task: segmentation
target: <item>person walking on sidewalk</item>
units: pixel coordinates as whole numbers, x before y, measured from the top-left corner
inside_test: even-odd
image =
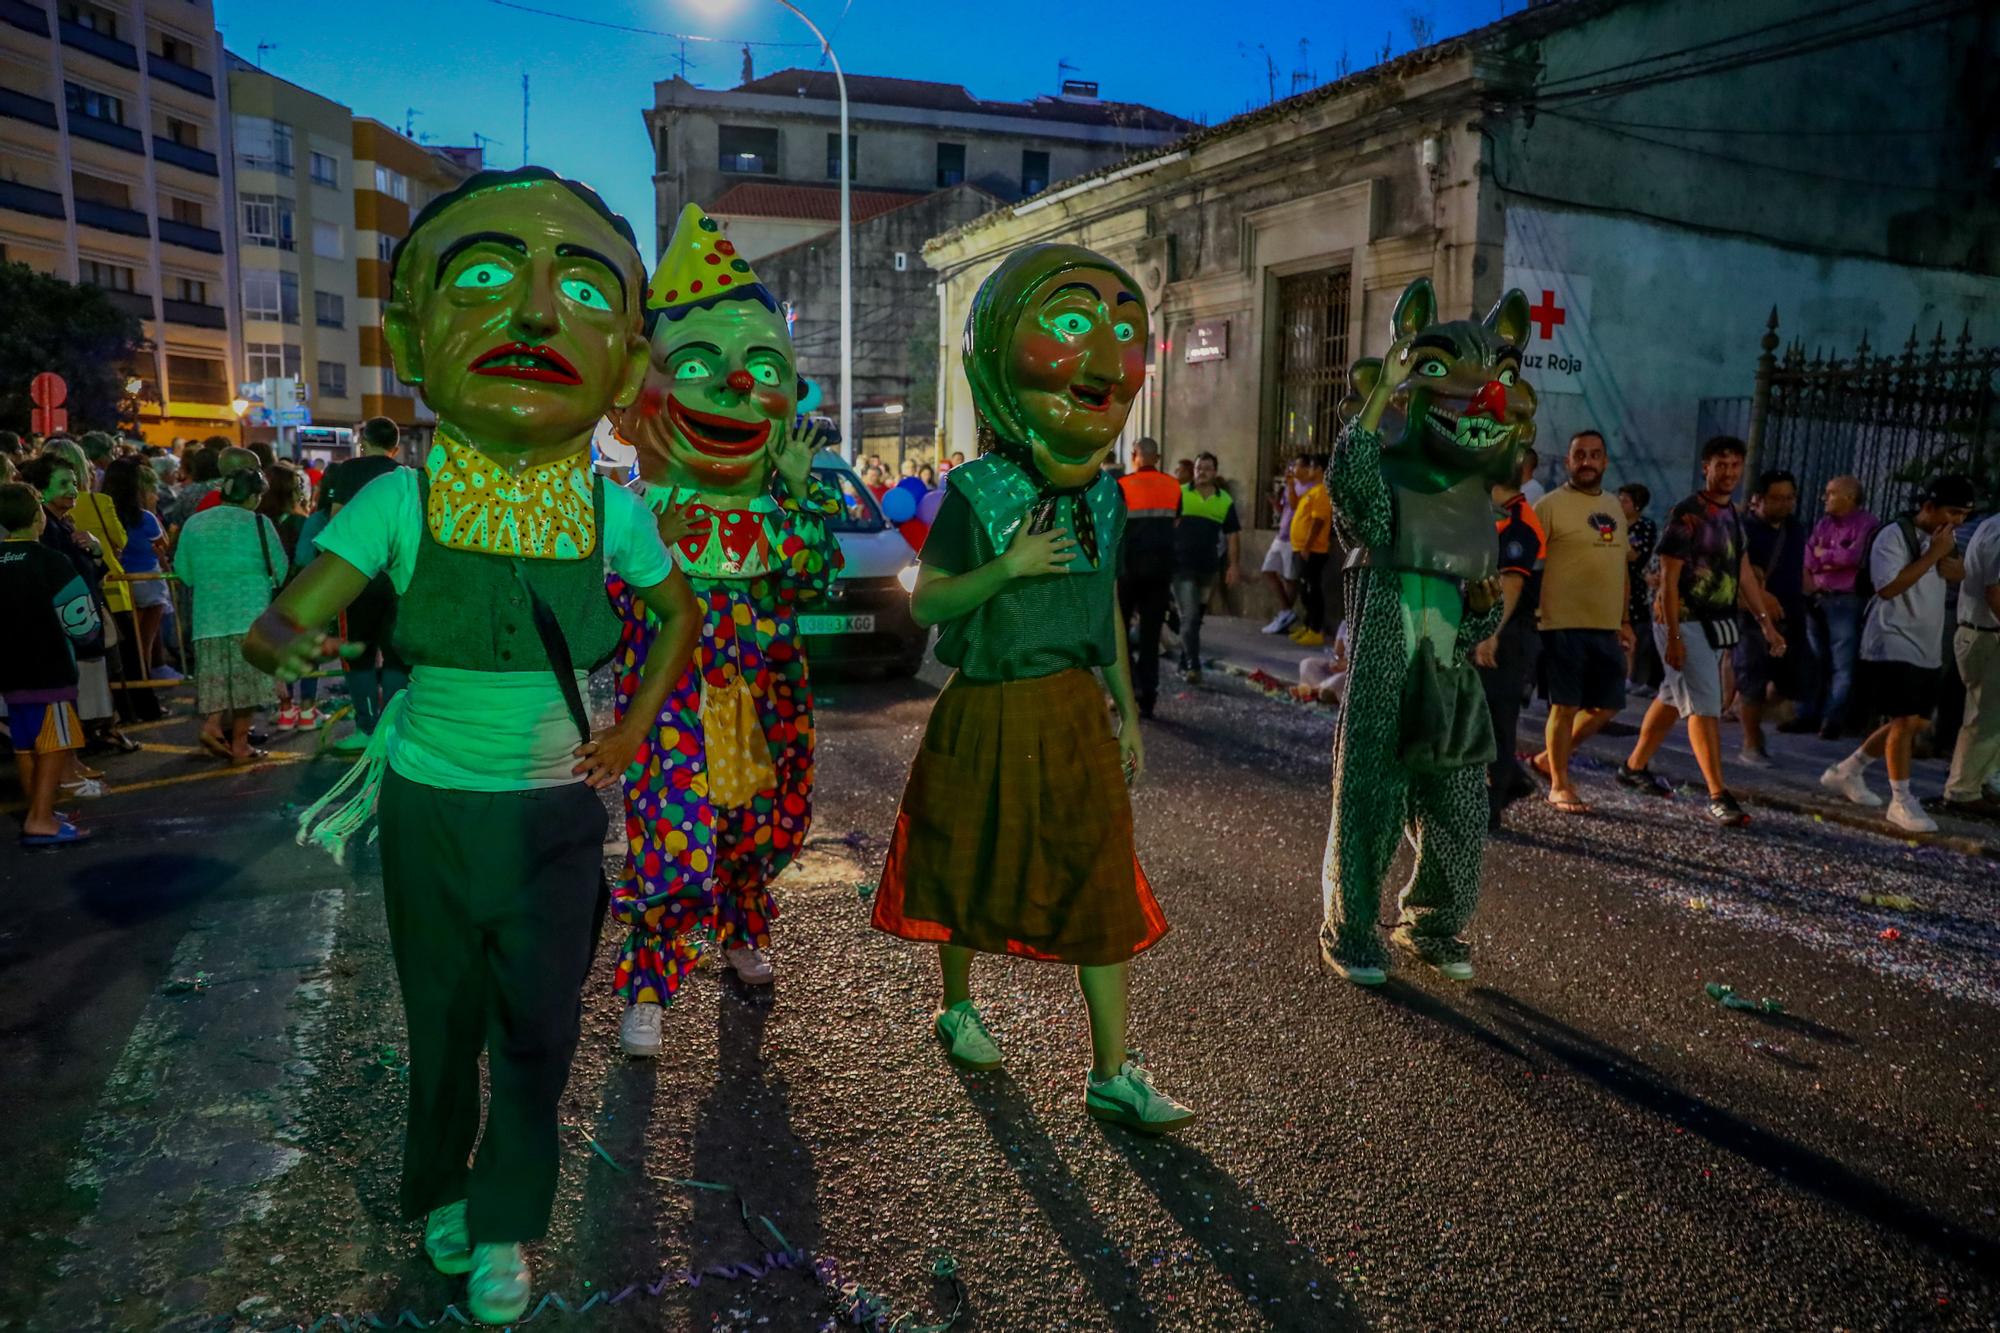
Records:
[[[1653,520],[1645,515],[1651,496],[1650,489],[1641,483],[1632,482],[1618,488],[1618,499],[1627,523],[1628,545],[1627,567],[1628,601],[1627,618],[1633,628],[1634,642],[1627,654],[1627,677],[1633,693],[1647,697],[1657,688],[1662,672],[1658,655],[1652,644],[1651,627],[1651,596],[1645,573],[1657,547],[1658,529]]]
[[[1868,542],[1878,522],[1863,506],[1864,492],[1858,478],[1840,475],[1827,482],[1823,494],[1824,513],[1809,534],[1803,569],[1803,588],[1809,599],[1808,644],[1820,668],[1820,690],[1802,718],[1825,739],[1838,739],[1849,721],[1850,696],[1858,665],[1862,600],[1856,589],[1857,574],[1867,557]]]
[[[55,806],[73,751],[83,744],[83,729],[75,709],[79,679],[75,649],[99,631],[98,605],[84,578],[64,556],[40,540],[48,519],[36,487],[13,481],[0,486],[0,625],[5,627],[8,649],[0,655],[0,698],[6,704],[8,733],[26,804],[20,841],[24,847],[59,847],[84,841],[91,835],[62,817]]]
[[[1807,535],[1796,519],[1797,483],[1790,471],[1772,470],[1761,473],[1752,487],[1745,545],[1750,560],[1758,569],[1780,627],[1791,635],[1791,648],[1782,658],[1771,658],[1754,626],[1746,625],[1733,652],[1742,738],[1739,761],[1748,768],[1770,767],[1762,725],[1766,704],[1791,699],[1804,706],[1816,693],[1812,678],[1812,653],[1799,641],[1799,628],[1806,620],[1803,565]],[[1780,730],[1798,730],[1789,723]]]
[[[1130,639],[1131,668],[1136,700],[1141,718],[1152,718],[1157,702],[1161,630],[1171,601],[1175,562],[1175,528],[1180,512],[1182,488],[1159,467],[1160,450],[1156,441],[1146,436],[1133,445],[1134,470],[1116,479],[1123,495],[1127,514],[1119,577],[1121,609],[1129,628],[1136,617],[1136,635]]]
[[[1298,459],[1294,467],[1299,479],[1308,486],[1295,507],[1287,539],[1299,558],[1299,606],[1304,619],[1290,631],[1294,641],[1311,648],[1323,645],[1326,631],[1327,586],[1332,534],[1332,508],[1325,484],[1326,454],[1309,454]]]
[[[1929,832],[1938,827],[1909,788],[1915,736],[1938,704],[1948,582],[1957,582],[1965,571],[1955,552],[1955,528],[1968,519],[1975,489],[1967,476],[1951,474],[1934,479],[1920,494],[1916,515],[1884,524],[1870,541],[1865,586],[1872,591],[1864,616],[1860,650],[1860,684],[1875,713],[1886,718],[1851,756],[1824,770],[1821,785],[1862,806],[1881,806],[1882,800],[1865,782],[1865,769],[1874,758],[1885,758],[1892,791],[1886,818],[1906,831]]]
[[[1194,481],[1182,490],[1179,521],[1175,530],[1175,565],[1173,591],[1180,618],[1181,674],[1188,684],[1199,684],[1202,677],[1200,631],[1208,599],[1219,577],[1226,586],[1234,587],[1239,577],[1240,524],[1232,498],[1217,482],[1218,461],[1213,453],[1202,452],[1194,460]]]
[[[1536,790],[1519,761],[1518,721],[1540,648],[1536,630],[1540,569],[1546,553],[1546,539],[1538,517],[1521,492],[1518,472],[1490,487],[1497,511],[1498,567],[1503,606],[1500,628],[1474,648],[1473,661],[1479,671],[1494,731],[1497,753],[1488,768],[1489,832],[1498,832],[1504,807]]]
[[[1262,564],[1262,571],[1277,595],[1279,611],[1262,629],[1263,634],[1287,633],[1297,623],[1303,556],[1297,549],[1291,537],[1293,521],[1299,502],[1311,486],[1301,474],[1302,459],[1294,458],[1286,467],[1277,487],[1278,512],[1276,532]]]
[[[1964,713],[1943,798],[1943,808],[1954,814],[1988,818],[2000,816],[2000,513],[1984,519],[1967,543],[1957,606],[1954,654],[1966,692]]]
[[[1783,655],[1787,643],[1771,615],[1757,570],[1749,560],[1741,517],[1730,498],[1742,476],[1747,451],[1741,439],[1719,435],[1706,442],[1701,449],[1702,489],[1673,507],[1659,545],[1662,579],[1654,636],[1665,666],[1665,679],[1645,715],[1634,748],[1615,776],[1622,785],[1669,797],[1673,786],[1650,770],[1650,762],[1680,717],[1687,718],[1689,740],[1708,791],[1707,817],[1721,826],[1739,826],[1749,821],[1724,782],[1719,718],[1722,710],[1722,656],[1739,636],[1738,606],[1751,612],[1772,654]]]
[[[1573,749],[1623,709],[1627,655],[1633,632],[1629,617],[1629,541],[1622,507],[1605,496],[1602,485],[1608,459],[1605,438],[1597,429],[1584,429],[1571,437],[1565,459],[1569,479],[1533,507],[1547,540],[1538,610],[1549,705],[1544,748],[1533,763],[1550,781],[1548,804],[1565,813],[1588,813],[1590,808],[1577,794],[1568,768]]]

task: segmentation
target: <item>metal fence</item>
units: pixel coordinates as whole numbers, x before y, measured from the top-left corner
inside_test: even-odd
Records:
[[[1948,343],[1941,325],[1926,347],[1913,329],[1900,356],[1875,354],[1865,336],[1851,359],[1794,341],[1780,353],[1778,313],[1773,308],[1764,337],[1746,422],[1751,472],[1782,467],[1797,476],[1802,497],[1810,501],[1831,477],[1848,473],[1861,479],[1875,513],[1895,513],[1921,482],[1950,471],[1973,477],[1983,512],[2000,508],[2000,406],[1996,403],[1996,371],[2000,371],[2000,347],[1974,347],[1968,323],[1954,343]],[[1730,399],[1703,401],[1703,420],[1735,418]]]

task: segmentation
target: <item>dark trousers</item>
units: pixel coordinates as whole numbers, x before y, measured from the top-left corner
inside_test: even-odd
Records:
[[[1171,576],[1164,573],[1156,575],[1131,575],[1120,580],[1121,608],[1127,620],[1134,694],[1137,701],[1150,702],[1157,698],[1161,631],[1172,602]],[[1136,632],[1132,628],[1136,617]]]
[[[119,637],[118,660],[110,664],[114,679],[128,683],[147,681],[146,673],[141,669],[136,613],[128,611],[115,612]],[[114,689],[113,693],[119,720],[127,723],[146,722],[160,719],[165,714],[156,690],[142,685],[137,688]]]
[[[468,1200],[468,1230],[475,1243],[533,1240],[546,1231],[559,1171],[558,1109],[579,1035],[582,985],[590,967],[607,897],[600,858],[608,817],[597,795],[581,783],[530,791],[487,793],[446,791],[411,782],[391,772],[384,777],[379,806],[384,889],[391,944],[405,1006],[409,1046],[409,1088],[401,1200],[406,1221],[461,1198]],[[488,1054],[491,1095],[481,1136],[479,1056]]]
[[[1302,557],[1299,602],[1306,629],[1323,632],[1327,629],[1326,607],[1327,603],[1326,577],[1329,561],[1328,552],[1306,554]]]
[[[1518,720],[1530,682],[1534,676],[1539,645],[1532,615],[1511,620],[1498,637],[1495,668],[1479,668],[1496,740],[1496,757],[1487,770],[1490,817],[1497,819],[1500,809],[1515,795],[1534,789],[1518,759]]]

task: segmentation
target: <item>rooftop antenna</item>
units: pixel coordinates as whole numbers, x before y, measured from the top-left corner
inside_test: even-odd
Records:
[[[679,40],[678,47],[678,54],[672,58],[679,67],[679,76],[685,81],[687,77],[687,72],[689,61],[687,54],[687,43],[684,37]]]
[[[1315,86],[1316,80],[1310,70],[1309,55],[1309,39],[1302,36],[1298,43],[1299,51],[1298,63],[1291,77],[1291,93],[1296,94],[1306,91]]]
[[[492,145],[504,145],[504,141],[501,141],[494,137],[474,130],[472,135],[475,147],[481,152],[482,158],[487,148]]]
[[[405,137],[413,139],[417,137],[414,127],[414,120],[420,113],[417,108],[406,108],[406,117],[403,133]]]
[[[279,44],[261,40],[257,45],[255,63],[260,70],[263,68],[263,60],[265,52],[278,49]]]
[[[1065,75],[1071,73],[1081,73],[1080,67],[1073,65],[1065,59],[1059,58],[1057,87],[1060,92],[1065,81]]]
[[[529,151],[529,128],[530,82],[529,75],[524,72],[522,79],[522,133],[523,137],[522,152],[522,166],[528,165]]]

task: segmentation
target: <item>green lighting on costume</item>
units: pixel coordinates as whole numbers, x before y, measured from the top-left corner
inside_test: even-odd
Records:
[[[452,285],[456,288],[496,289],[511,282],[516,275],[515,270],[504,264],[490,260],[475,264],[462,272]]]

